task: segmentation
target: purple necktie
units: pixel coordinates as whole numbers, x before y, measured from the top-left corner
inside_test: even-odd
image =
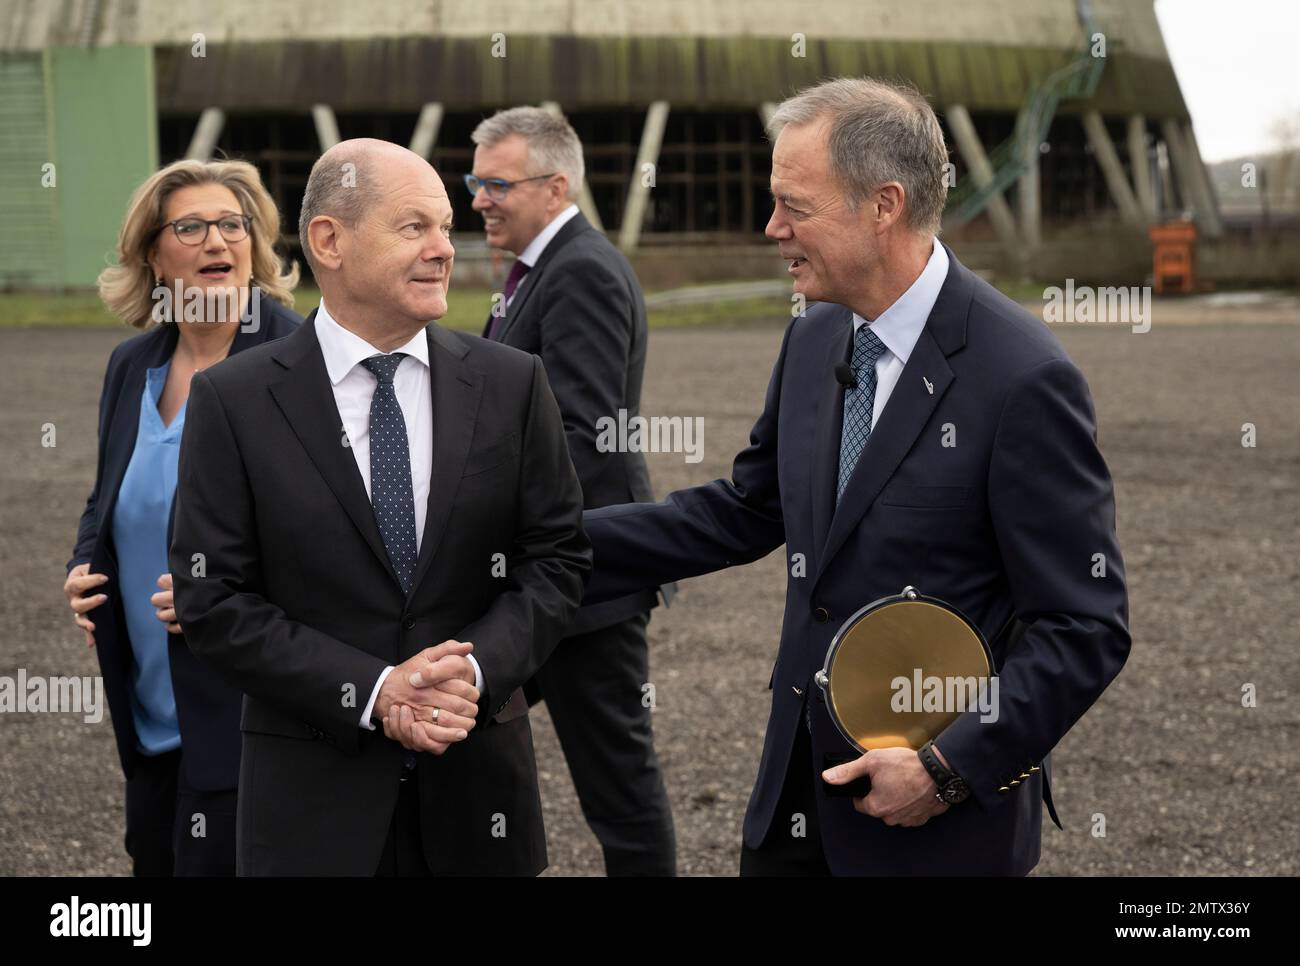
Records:
[[[521,281],[531,267],[520,259],[516,259],[507,277],[504,289],[504,296],[501,313],[493,317],[489,331],[488,339],[495,341],[504,325],[506,320],[506,305],[510,300]]]

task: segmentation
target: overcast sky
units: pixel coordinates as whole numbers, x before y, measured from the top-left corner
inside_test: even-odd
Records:
[[[1270,124],[1283,115],[1300,117],[1300,0],[1156,0],[1155,7],[1161,30],[1191,116],[1204,160],[1210,162],[1277,149],[1269,134]]]

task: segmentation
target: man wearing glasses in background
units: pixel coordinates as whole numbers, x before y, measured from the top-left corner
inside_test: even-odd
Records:
[[[488,245],[516,254],[501,297],[495,300],[483,336],[540,356],[563,418],[570,454],[582,486],[585,509],[653,499],[645,458],[640,452],[599,452],[597,421],[626,409],[628,419],[638,414],[647,344],[646,310],[639,283],[625,257],[581,214],[575,202],[585,175],[581,143],[568,121],[539,108],[521,107],[499,112],[476,127],[473,172],[464,179],[484,220]],[[657,595],[649,590],[580,610],[556,650],[524,689],[531,704],[545,699],[570,768],[584,815],[602,846],[608,875],[674,875],[675,839],[669,802],[653,743],[650,708],[643,703],[643,686],[649,679],[646,628]]]

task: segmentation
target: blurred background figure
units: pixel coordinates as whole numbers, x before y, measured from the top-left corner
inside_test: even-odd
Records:
[[[126,784],[126,845],[136,876],[234,875],[235,807],[239,765],[241,693],[192,657],[176,619],[167,562],[180,442],[191,376],[246,348],[289,334],[302,320],[290,308],[298,267],[286,270],[274,250],[281,219],[254,166],[242,161],[185,161],[171,163],[144,182],[132,197],[117,241],[117,264],[102,271],[97,283],[103,303],[122,321],[147,331],[120,344],[112,353],[104,379],[98,423],[98,461],[94,486],[83,512],[64,590],[76,622],[97,652]]]
[[[476,210],[484,219],[488,244],[516,255],[501,300],[495,302],[483,336],[540,356],[563,417],[568,448],[583,488],[584,508],[653,500],[645,456],[640,452],[601,452],[597,444],[599,421],[638,416],[646,357],[647,317],[639,281],[626,259],[578,210],[584,171],[582,145],[569,122],[540,108],[520,107],[500,112],[479,124],[471,136],[476,146],[473,172],[465,177]],[[653,743],[650,702],[645,700],[649,672],[646,628],[657,594],[648,590],[582,609],[560,644],[525,688],[531,704],[545,700],[569,766],[585,818],[601,843],[608,875],[675,875],[675,841],[670,805]]]

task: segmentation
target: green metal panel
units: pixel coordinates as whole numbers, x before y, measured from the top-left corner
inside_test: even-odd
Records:
[[[40,51],[0,53],[0,226],[0,288],[45,288],[60,285],[58,233],[57,174],[44,167],[53,161],[44,58]],[[42,184],[54,177],[53,187]]]
[[[63,283],[73,286],[91,285],[110,260],[132,191],[157,168],[157,136],[152,49],[146,46],[117,46],[100,48],[56,47],[48,50],[53,108],[54,151],[58,177],[59,220],[62,227],[59,257]]]

